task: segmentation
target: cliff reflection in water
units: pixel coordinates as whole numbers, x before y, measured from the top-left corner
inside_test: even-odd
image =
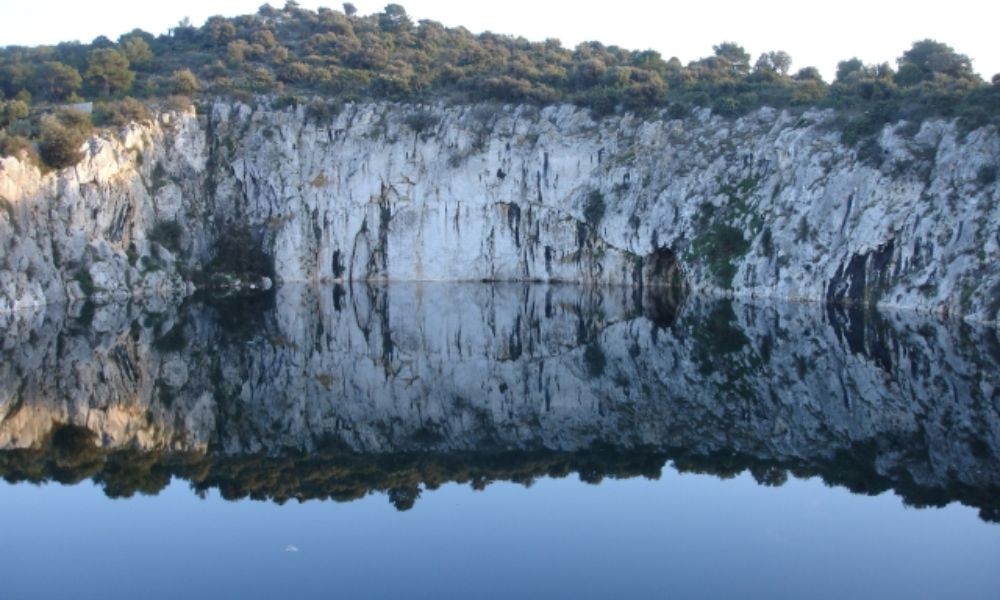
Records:
[[[379,490],[404,510],[424,491],[452,481],[483,487],[495,480],[529,481],[574,473],[589,483],[608,477],[658,476],[663,466],[729,477],[748,469],[762,485],[780,485],[789,476],[815,476],[865,495],[892,489],[911,505],[934,506],[958,501],[978,508],[984,520],[1000,519],[1000,348],[996,332],[909,316],[850,313],[818,306],[754,306],[691,298],[682,303],[664,290],[648,290],[640,300],[632,289],[563,286],[418,284],[383,287],[282,287],[273,298],[189,303],[177,310],[112,305],[33,315],[0,324],[0,473],[8,482],[95,480],[112,496],[159,492],[175,476],[189,480],[197,492],[217,487],[226,498],[351,500]]]

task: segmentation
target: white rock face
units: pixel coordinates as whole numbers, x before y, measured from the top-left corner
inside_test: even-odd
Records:
[[[743,296],[859,303],[943,314],[996,323],[1000,300],[1000,183],[982,175],[1000,162],[1000,133],[987,127],[961,136],[954,123],[929,120],[910,138],[905,127],[888,127],[881,133],[879,167],[842,145],[828,113],[811,112],[799,117],[765,108],[733,122],[703,112],[683,121],[614,117],[597,122],[575,107],[406,106],[387,104],[348,105],[331,120],[316,122],[304,107],[280,110],[217,102],[199,118],[192,113],[163,115],[159,122],[91,142],[87,159],[77,167],[46,176],[10,157],[0,162],[0,311],[34,306],[82,293],[148,290],[151,272],[168,274],[152,282],[170,289],[183,287],[178,268],[194,273],[213,257],[219,238],[235,228],[248,228],[273,260],[278,281],[331,280],[533,280],[650,285],[680,273],[694,289]],[[157,222],[177,221],[184,231],[168,265],[154,253],[150,240]],[[103,242],[116,258],[86,250]]]
[[[174,265],[165,265],[156,255],[149,237],[157,223],[172,218],[170,201],[161,191],[165,164],[177,178],[196,173],[199,181],[206,167],[194,149],[205,146],[204,136],[192,112],[141,126],[134,125],[89,141],[84,159],[74,167],[43,175],[37,168],[12,157],[0,158],[0,227],[0,312],[23,309],[85,297],[105,301],[134,294],[173,293],[184,288]]]

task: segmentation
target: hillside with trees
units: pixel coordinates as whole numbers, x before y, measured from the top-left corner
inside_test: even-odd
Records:
[[[816,107],[837,109],[846,143],[863,146],[886,123],[902,120],[917,122],[929,117],[956,118],[964,131],[1000,122],[1000,74],[987,83],[974,72],[969,58],[934,40],[917,41],[892,64],[867,65],[854,57],[840,62],[834,82],[825,82],[815,67],[791,70],[792,58],[783,51],[766,52],[755,60],[740,45],[726,41],[715,46],[713,55],[685,64],[651,50],[630,50],[588,41],[568,50],[555,38],[540,42],[486,32],[479,34],[427,20],[415,21],[400,4],[388,4],[381,13],[363,16],[348,2],[340,9],[305,10],[291,0],[281,10],[264,4],[256,14],[229,18],[214,16],[198,28],[185,19],[163,36],[135,29],[114,41],[102,36],[89,43],[65,42],[52,46],[0,48],[0,154],[37,153],[50,168],[71,164],[91,121],[60,107],[85,101],[95,101],[94,125],[113,125],[148,116],[144,104],[168,99],[175,105],[187,98],[268,96],[279,106],[308,103],[321,112],[335,109],[336,103],[378,100],[405,102],[573,104],[590,109],[596,117],[627,112],[648,116],[683,118],[696,108],[708,108],[717,114],[735,117],[763,106],[795,110]]]

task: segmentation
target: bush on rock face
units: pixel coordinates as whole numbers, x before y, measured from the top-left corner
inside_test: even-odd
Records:
[[[172,88],[174,94],[183,95],[189,95],[196,92],[201,88],[200,83],[196,75],[189,69],[181,69],[173,73],[172,78]]]
[[[100,104],[95,107],[94,121],[101,125],[111,125],[120,127],[132,122],[148,121],[151,117],[149,109],[141,102],[131,97],[127,97],[119,101]]]
[[[149,234],[150,240],[159,244],[170,251],[174,253],[178,252],[181,247],[181,238],[184,230],[176,220],[169,221],[161,221],[155,224]]]
[[[38,145],[40,157],[46,166],[56,169],[61,169],[77,164],[84,156],[83,144],[91,133],[93,128],[90,120],[90,116],[79,111],[65,109],[44,117],[41,121]]]
[[[597,190],[593,190],[587,197],[583,212],[585,219],[591,226],[596,228],[600,223],[604,216],[606,208],[603,194]]]
[[[39,153],[45,165],[55,169],[61,169],[75,165],[81,161],[84,155],[82,147],[85,141],[85,136],[79,130],[65,126],[54,120],[48,120],[43,123],[39,143]]]
[[[7,135],[0,131],[0,157],[5,157],[10,156],[18,158],[27,158],[29,162],[37,164],[39,159],[35,148],[27,138],[17,135]]]

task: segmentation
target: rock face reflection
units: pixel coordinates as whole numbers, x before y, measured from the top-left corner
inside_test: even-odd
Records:
[[[605,477],[656,476],[668,460],[678,469],[730,476],[749,469],[762,484],[779,485],[789,476],[815,476],[866,494],[892,489],[912,505],[939,505],[958,500],[978,508],[986,520],[1000,517],[1000,348],[995,331],[901,316],[843,312],[814,306],[753,306],[672,296],[673,289],[583,288],[568,286],[417,284],[386,287],[282,287],[270,298],[190,303],[178,309],[110,305],[33,315],[4,323],[0,369],[0,472],[9,481],[99,481],[110,495],[157,492],[174,476],[186,477],[198,491],[218,487],[226,497],[350,499],[385,490],[396,507],[409,508],[423,490],[452,480],[482,486],[496,479],[523,481],[575,472],[589,482]]]

